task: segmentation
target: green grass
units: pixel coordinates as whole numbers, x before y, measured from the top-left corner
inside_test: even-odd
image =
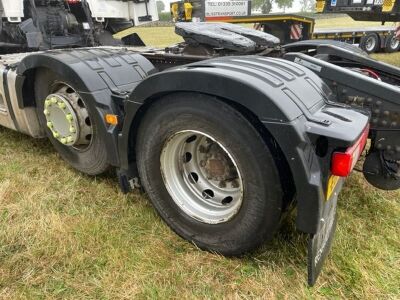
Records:
[[[135,192],[125,196],[120,193],[113,173],[94,178],[84,176],[70,168],[58,157],[47,140],[36,140],[0,127],[0,299],[64,299],[189,298],[243,298],[312,299],[329,298],[400,299],[400,246],[399,237],[400,219],[399,192],[383,192],[369,186],[360,174],[352,174],[339,198],[339,222],[333,248],[315,287],[309,288],[306,284],[305,240],[303,235],[295,231],[293,216],[287,219],[272,243],[243,258],[227,258],[202,251],[178,237],[167,228],[154,211],[145,195]],[[169,43],[176,39],[164,28],[142,28],[154,45]],[[399,54],[375,56],[392,63],[400,63]]]

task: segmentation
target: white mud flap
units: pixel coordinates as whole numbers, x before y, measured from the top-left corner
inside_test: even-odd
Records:
[[[331,187],[331,192],[328,182],[327,200],[323,208],[322,217],[320,221],[320,230],[315,234],[309,236],[308,247],[308,284],[313,287],[322,269],[324,262],[327,257],[331,247],[336,228],[337,218],[336,208],[337,206],[337,196],[343,184],[343,179],[339,179],[334,183],[334,187]]]

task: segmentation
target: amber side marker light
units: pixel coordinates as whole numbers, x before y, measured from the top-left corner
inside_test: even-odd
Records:
[[[334,175],[342,177],[346,177],[350,174],[358,160],[364,149],[367,141],[369,130],[369,124],[364,130],[360,137],[353,146],[347,148],[345,152],[334,152],[332,156],[331,167],[331,171],[332,175]]]
[[[105,120],[107,124],[112,125],[117,125],[118,123],[118,116],[113,114],[106,114],[105,116]]]

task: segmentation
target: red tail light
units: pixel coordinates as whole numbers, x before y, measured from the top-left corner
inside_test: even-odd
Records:
[[[76,4],[81,2],[81,0],[67,0],[68,4]]]
[[[366,144],[368,136],[369,130],[369,124],[365,129],[360,137],[354,145],[350,147],[344,152],[334,152],[332,156],[331,169],[331,173],[336,176],[345,177],[349,175],[353,169],[359,158]]]

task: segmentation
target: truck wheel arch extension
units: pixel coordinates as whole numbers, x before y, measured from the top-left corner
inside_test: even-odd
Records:
[[[108,128],[104,121],[104,113],[122,115],[121,110],[124,98],[133,90],[136,85],[155,70],[153,65],[141,55],[121,49],[78,49],[78,50],[46,52],[28,55],[19,63],[16,69],[17,75],[17,90],[18,104],[20,108],[36,106],[33,90],[36,69],[45,68],[49,69],[56,73],[60,74],[71,83],[78,92],[83,94],[87,101],[88,105],[92,106],[93,110],[98,112],[93,118],[97,118],[104,136],[105,146],[107,150],[109,163],[113,166],[120,166],[117,147],[118,128]]]
[[[47,68],[56,73],[61,74],[70,80],[74,85],[77,90],[88,93],[103,90],[117,91],[120,90],[127,91],[131,90],[142,80],[150,74],[154,73],[155,70],[152,64],[146,59],[143,56],[122,50],[96,49],[81,49],[79,50],[46,52],[28,55],[17,65],[17,73],[19,77],[19,88],[23,87],[26,75],[38,68]],[[20,104],[22,107],[30,103],[24,103],[21,97]]]
[[[151,103],[167,94],[176,93],[201,93],[213,96],[232,105],[248,118],[257,117],[253,124],[273,138],[272,143],[276,143],[277,149],[282,156],[278,160],[284,158],[284,163],[291,174],[282,174],[281,179],[294,182],[297,204],[297,226],[299,230],[312,234],[318,231],[320,210],[323,205],[324,191],[320,188],[324,185],[319,181],[313,181],[310,170],[320,169],[317,160],[310,157],[315,155],[315,151],[306,135],[305,126],[307,110],[315,105],[321,104],[326,87],[321,79],[312,72],[303,67],[285,60],[259,57],[243,58],[229,58],[225,57],[192,64],[156,74],[146,79],[136,87],[126,104],[126,117],[124,127],[119,139],[119,146],[122,168],[128,170],[134,163],[134,151],[135,129],[146,109],[151,109]]]

